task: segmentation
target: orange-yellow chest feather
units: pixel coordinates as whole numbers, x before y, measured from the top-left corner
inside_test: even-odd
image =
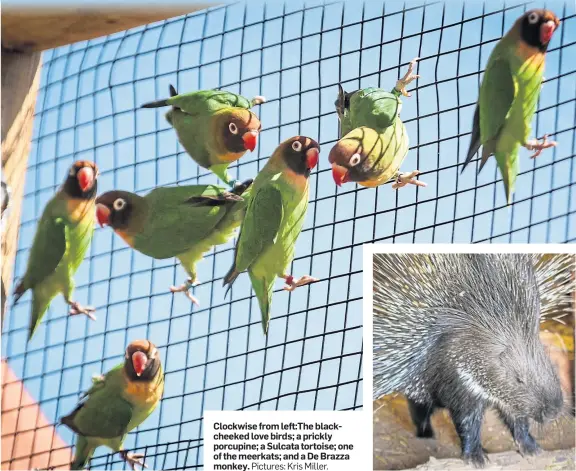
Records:
[[[130,398],[130,401],[142,406],[147,405],[152,405],[158,402],[162,397],[164,386],[163,375],[161,371],[156,381],[148,382],[136,382],[130,381],[124,374],[125,383],[124,392],[126,396]]]
[[[66,201],[67,207],[67,213],[71,222],[75,224],[79,223],[82,220],[87,217],[92,217],[90,218],[95,219],[95,201],[92,199],[88,200],[84,199],[77,199],[71,198]]]
[[[377,187],[384,183],[385,183],[390,180],[389,176],[386,176],[386,178],[381,178],[379,177],[374,180],[368,180],[360,182],[358,182],[358,184],[365,187],[372,188]]]
[[[121,237],[130,247],[133,247],[134,236],[125,231],[119,230],[120,229],[115,229],[115,233]]]
[[[237,153],[226,152],[222,153],[219,153],[217,157],[219,163],[231,163],[236,161],[242,157],[245,153],[246,152]]]
[[[309,180],[304,175],[298,174],[290,169],[291,168],[286,168],[284,171],[287,181],[296,189],[298,193],[308,192]]]
[[[545,62],[545,54],[537,48],[529,45],[523,41],[517,41],[515,50],[515,54],[523,65],[522,69],[527,72],[532,73],[543,73]]]

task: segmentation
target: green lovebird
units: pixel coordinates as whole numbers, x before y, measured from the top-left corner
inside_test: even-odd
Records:
[[[529,139],[531,131],[531,122],[535,113],[542,85],[545,62],[545,56],[550,40],[561,21],[549,10],[535,9],[527,12],[518,19],[510,30],[496,45],[489,58],[481,85],[478,104],[475,111],[471,141],[463,171],[482,145],[481,163],[478,172],[482,169],[490,155],[494,154],[503,179],[508,204],[510,204],[519,170],[518,154],[520,145],[534,152],[532,158],[537,157],[543,149],[555,146],[555,142],[547,141],[547,134],[540,143],[538,139]]]
[[[217,245],[224,244],[232,237],[242,221],[247,207],[246,197],[248,197],[252,180],[247,180],[230,191],[216,185],[194,185],[156,188],[143,197],[126,191],[111,191],[100,195],[97,199],[96,215],[100,226],[108,225],[132,248],[155,259],[178,258],[190,277],[181,287],[170,287],[172,292],[184,292],[193,303],[199,304],[198,300],[189,293],[189,289],[197,282],[196,265],[206,251]]]
[[[242,157],[247,150],[254,151],[261,126],[258,117],[249,109],[266,101],[264,97],[258,96],[250,101],[244,97],[230,92],[214,90],[203,90],[179,95],[173,86],[170,86],[170,98],[144,104],[142,108],[152,108],[168,106],[173,107],[166,114],[166,119],[175,130],[179,140],[186,151],[198,165],[211,171],[227,184],[235,186],[227,171],[228,166]]]
[[[330,151],[329,161],[332,165],[334,182],[339,186],[348,181],[352,181],[366,187],[376,187],[392,180],[396,180],[392,187],[396,189],[411,184],[419,186],[427,186],[422,182],[415,179],[419,171],[401,173],[399,169],[408,151],[409,141],[405,126],[399,117],[402,105],[399,95],[410,96],[405,87],[420,76],[411,74],[418,59],[418,57],[410,62],[408,71],[403,78],[399,79],[394,89],[390,92],[377,88],[368,88],[346,93],[339,84],[339,96],[335,103],[340,123],[340,139]]]
[[[75,454],[71,467],[72,470],[80,470],[85,468],[97,447],[105,446],[120,454],[134,471],[136,464],[144,467],[143,455],[129,453],[123,449],[123,443],[128,433],[143,423],[156,408],[161,399],[164,388],[164,376],[158,350],[149,340],[136,340],[127,347],[124,361],[105,374],[93,379],[93,386],[82,396],[80,404],[68,415],[59,420],[78,435]]]
[[[97,189],[98,170],[96,165],[89,161],[77,161],[71,167],[65,181],[53,198],[48,202],[38,223],[25,274],[14,290],[14,305],[27,290],[32,289],[32,306],[28,340],[30,340],[52,300],[58,293],[62,293],[70,308],[70,315],[84,314],[94,320],[94,308],[88,306],[84,307],[72,300],[74,285],[73,277],[83,260],[91,241],[94,229],[95,217],[95,200]]]
[[[295,281],[293,276],[287,274],[287,270],[294,257],[295,244],[303,226],[307,210],[309,197],[309,176],[312,169],[317,165],[320,148],[317,142],[308,137],[296,136],[281,143],[254,180],[250,198],[235,250],[234,263],[224,279],[224,283],[229,288],[241,272],[247,270],[261,310],[263,331],[267,334],[270,317],[270,310],[273,287],[277,276],[287,281],[284,289],[291,291],[298,287],[318,280],[307,275]]]

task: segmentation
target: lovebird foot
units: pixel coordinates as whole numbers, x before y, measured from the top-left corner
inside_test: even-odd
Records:
[[[412,96],[406,90],[406,86],[410,84],[413,81],[421,76],[412,74],[414,68],[419,58],[414,58],[409,64],[408,70],[406,74],[402,78],[397,81],[395,88],[396,90],[406,97]]]
[[[524,145],[525,148],[531,151],[536,151],[531,157],[533,159],[539,156],[543,150],[549,148],[554,147],[558,144],[554,141],[548,141],[548,136],[547,134],[542,137],[542,142],[537,138],[532,139],[526,142]]]
[[[392,186],[393,189],[398,189],[410,184],[422,187],[426,187],[427,185],[425,182],[417,180],[416,176],[420,174],[419,170],[415,170],[411,172],[398,173],[396,178],[396,182]]]
[[[190,293],[189,289],[198,283],[197,279],[188,278],[185,283],[184,283],[178,287],[172,286],[170,287],[170,291],[173,293],[179,292],[183,292],[190,301],[198,306],[200,305],[199,300]]]
[[[84,314],[92,320],[97,320],[93,313],[95,312],[95,308],[89,306],[85,306],[85,307],[81,305],[77,302],[72,301],[68,303],[70,307],[69,315],[75,315]]]
[[[119,453],[124,461],[126,461],[133,471],[136,471],[136,464],[143,468],[147,468],[143,461],[144,455],[142,454],[133,454],[126,451],[120,451]]]
[[[303,276],[297,280],[294,280],[294,277],[290,275],[286,275],[282,277],[286,280],[286,285],[283,289],[287,291],[294,291],[297,287],[301,286],[318,281],[319,279],[306,275]]]
[[[263,96],[255,96],[251,101],[251,103],[252,107],[266,102],[267,101],[265,97]]]

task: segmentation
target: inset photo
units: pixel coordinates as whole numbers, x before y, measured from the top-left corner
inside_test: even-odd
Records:
[[[374,245],[371,260],[372,280],[373,420],[374,470],[414,469],[574,469],[575,426],[574,415],[574,350],[575,256],[573,249],[531,246],[507,246],[500,251],[498,247],[460,246],[412,246],[403,251],[398,246]]]

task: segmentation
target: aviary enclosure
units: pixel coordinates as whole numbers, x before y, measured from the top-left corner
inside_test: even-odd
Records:
[[[126,448],[145,455],[150,469],[193,469],[202,467],[202,418],[204,409],[354,410],[362,408],[362,245],[366,243],[573,242],[576,238],[576,10],[571,2],[545,2],[563,21],[548,50],[546,72],[534,128],[536,137],[547,133],[559,144],[532,161],[523,153],[513,203],[507,206],[494,158],[478,176],[476,162],[462,173],[480,81],[491,48],[519,15],[536,4],[516,2],[334,2],[238,3],[181,16],[44,52],[24,196],[14,277],[22,276],[38,218],[74,160],[94,160],[100,168],[99,193],[118,188],[143,194],[160,185],[218,183],[215,176],[191,162],[160,110],[140,109],[140,105],[167,95],[170,84],[183,91],[217,88],[268,99],[257,111],[263,124],[258,147],[229,168],[235,179],[253,178],[280,141],[295,135],[313,136],[321,145],[320,162],[310,177],[310,207],[296,249],[293,272],[309,273],[321,281],[287,294],[277,286],[268,338],[262,335],[259,310],[247,276],[242,274],[225,300],[221,284],[234,256],[234,241],[212,250],[199,265],[199,284],[193,291],[202,303],[194,307],[185,297],[167,292],[167,284],[178,284],[187,276],[174,258],[159,262],[133,251],[109,229],[97,229],[87,258],[76,274],[76,298],[97,308],[96,321],[68,316],[63,298],[56,298],[32,341],[27,345],[29,295],[12,308],[10,297],[2,335],[2,355],[46,415],[48,424],[30,424],[31,429],[50,426],[76,405],[79,394],[89,387],[93,375],[105,372],[121,360],[126,344],[137,338],[151,338],[160,349],[167,385],[161,405],[126,442]],[[375,85],[390,90],[416,56],[419,79],[408,87],[413,96],[403,99],[402,117],[411,140],[403,170],[419,169],[426,187],[409,186],[396,191],[386,184],[374,190],[354,185],[335,186],[327,156],[338,137],[338,121],[334,104],[340,82],[347,91]],[[100,448],[90,469],[113,469],[121,459]],[[24,463],[37,452],[30,450],[20,456],[3,452],[2,468]],[[60,443],[59,448],[73,444],[73,433],[59,426]],[[3,438],[16,447],[21,430]]]

